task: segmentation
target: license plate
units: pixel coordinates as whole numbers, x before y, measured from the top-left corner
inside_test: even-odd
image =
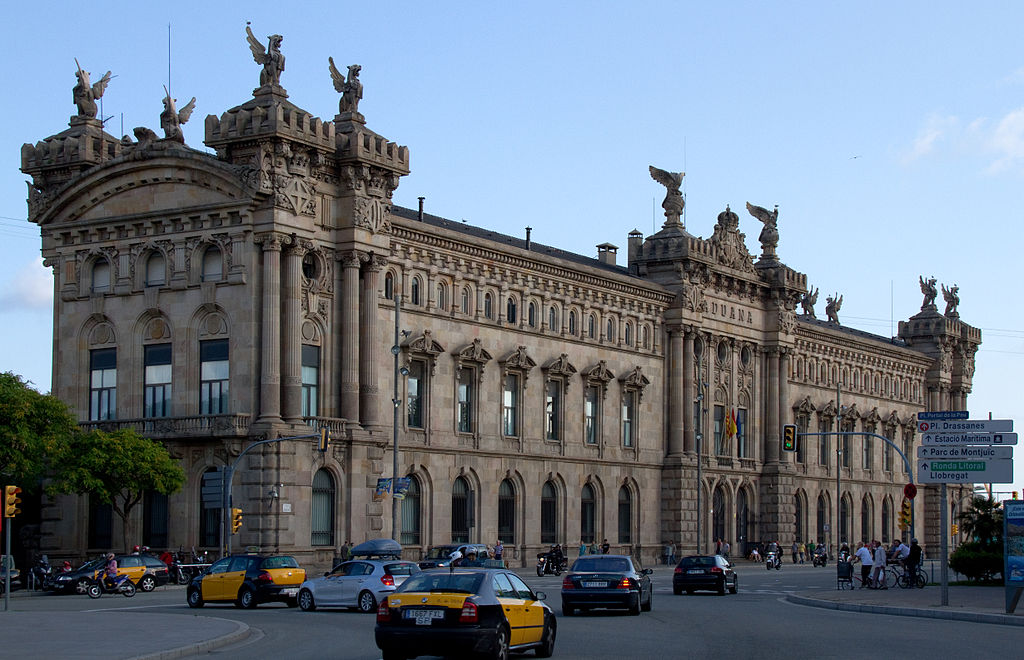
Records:
[[[705,570],[699,569],[690,569],[692,570],[688,570],[688,574],[703,574]]]
[[[586,581],[582,583],[583,588],[603,588],[607,587],[607,582],[601,581]]]
[[[298,588],[290,588],[282,590],[282,594],[287,597],[292,597],[297,595]]]
[[[433,609],[431,610],[407,610],[404,614],[405,618],[414,618],[416,625],[431,625],[433,620],[442,619],[444,618],[444,610]]]

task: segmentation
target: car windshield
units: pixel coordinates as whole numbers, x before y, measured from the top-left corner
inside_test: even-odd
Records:
[[[266,570],[273,569],[299,568],[297,561],[291,556],[266,557],[262,563],[262,568]]]
[[[78,570],[92,570],[100,567],[105,564],[106,560],[105,558],[99,558],[86,563]]]
[[[714,566],[716,562],[714,558],[709,556],[702,556],[698,557],[688,557],[681,559],[680,566],[684,568],[691,567],[701,567]]]
[[[447,559],[453,550],[453,548],[443,547],[434,547],[429,550],[424,559]]]
[[[483,573],[478,573],[421,572],[404,581],[398,592],[444,592],[477,593],[483,581]]]
[[[631,568],[629,560],[624,558],[596,557],[585,557],[577,560],[572,567],[572,571],[577,572],[630,572]]]

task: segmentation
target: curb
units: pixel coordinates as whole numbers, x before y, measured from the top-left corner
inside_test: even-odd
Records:
[[[908,616],[946,620],[953,620],[1000,625],[1024,626],[1024,618],[1017,616],[967,611],[963,611],[901,607],[841,603],[816,599],[791,594],[786,596],[786,600],[791,603],[818,608],[899,616]]]
[[[229,622],[237,625],[235,630],[222,636],[172,649],[132,657],[130,660],[174,660],[180,658],[193,656],[243,641],[249,637],[252,633],[251,627],[244,623],[226,619],[216,618],[216,620]]]

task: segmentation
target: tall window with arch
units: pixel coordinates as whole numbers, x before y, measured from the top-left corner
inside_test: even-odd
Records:
[[[590,314],[588,317],[588,326],[587,330],[588,338],[592,339],[596,339],[596,318],[594,314]]]
[[[144,417],[148,418],[159,417],[166,417],[171,415],[171,385],[172,376],[171,343],[144,345]]]
[[[615,326],[614,319],[609,318],[606,323],[606,341],[611,342],[615,342]]]
[[[219,537],[222,520],[222,510],[220,507],[216,508],[207,508],[200,505],[199,518],[200,523],[199,538],[199,545],[205,547],[217,547],[220,541]],[[205,470],[201,484],[207,481],[206,477],[213,477],[219,474],[218,468],[210,467]]]
[[[632,323],[627,322],[624,327],[624,334],[623,338],[626,346],[632,346],[633,340]]]
[[[637,391],[633,389],[625,389],[622,393],[621,424],[622,424],[622,445],[627,448],[631,448],[635,446],[636,436],[635,426],[636,410],[638,395]]]
[[[473,493],[467,480],[460,476],[455,479],[452,490],[452,496],[451,539],[453,543],[466,543],[470,541],[469,533],[472,526],[473,514]]]
[[[407,427],[417,429],[421,429],[426,427],[425,414],[427,410],[425,393],[426,389],[425,385],[426,365],[423,360],[411,360],[408,367],[409,373],[406,379],[407,395]]]
[[[389,271],[385,273],[384,280],[384,298],[388,300],[394,300],[394,277],[393,272]]]
[[[414,306],[421,306],[421,284],[419,276],[415,276],[411,279],[410,286],[410,304]]]
[[[822,543],[828,536],[826,530],[829,523],[829,506],[827,501],[822,493],[817,500],[816,525],[816,538]]]
[[[401,544],[406,545],[420,545],[421,541],[421,490],[418,478],[414,475],[407,475],[409,486],[405,497],[401,502]]]
[[[202,263],[201,280],[204,282],[211,282],[220,281],[223,276],[223,259],[222,254],[219,248],[212,246],[206,249],[203,255]]]
[[[511,296],[508,297],[506,305],[506,320],[509,324],[513,324],[517,323],[517,303],[515,298]]]
[[[597,445],[600,432],[600,395],[598,385],[587,385],[584,392],[584,440],[587,445]]]
[[[301,393],[302,417],[307,418],[319,416],[318,395],[319,391],[320,359],[320,347],[315,345],[303,345],[301,351]]]
[[[557,320],[557,311],[555,307],[551,306],[548,311],[548,330],[552,332],[560,332],[560,325]]]
[[[570,335],[576,337],[578,329],[577,317],[577,313],[575,310],[571,310],[569,314],[569,320],[568,318],[569,327],[568,331]]]
[[[473,433],[475,429],[475,418],[474,409],[476,397],[476,371],[473,367],[463,366],[456,371],[456,414],[457,432],[462,433]]]
[[[471,296],[470,291],[468,287],[463,287],[461,293],[461,298],[460,309],[462,314],[467,315],[470,313],[470,300]]]
[[[493,298],[491,293],[487,292],[484,296],[484,317],[488,319],[493,319]]]
[[[529,327],[534,328],[536,327],[537,320],[536,317],[536,303],[530,302],[527,308],[528,316],[527,320]]]
[[[632,494],[624,484],[619,490],[618,497],[618,536],[617,541],[621,544],[628,544],[632,542]]]
[[[105,348],[90,351],[90,420],[107,420],[116,418],[117,390],[116,348]]]
[[[541,495],[541,543],[547,544],[556,543],[557,535],[557,492],[550,480],[543,484]]]
[[[504,378],[504,385],[502,395],[502,434],[507,437],[518,437],[520,432],[520,407],[519,403],[520,395],[520,375],[516,373],[507,373]]]
[[[562,403],[563,381],[560,379],[551,378],[545,382],[545,439],[551,441],[555,441],[559,440],[561,436],[562,416]]]
[[[229,406],[229,364],[228,355],[229,345],[227,339],[200,341],[200,414],[222,414],[228,412]]]
[[[448,311],[448,290],[446,282],[438,282],[436,289],[437,305],[438,309],[444,312]]]
[[[581,540],[588,543],[596,542],[596,499],[594,489],[592,485],[588,483],[583,485],[581,492],[580,508]]]
[[[641,345],[643,349],[650,349],[650,331],[648,326],[644,325],[641,329]]]
[[[515,491],[511,481],[505,478],[499,485],[498,502],[498,538],[502,543],[515,544]]]
[[[799,493],[794,496],[795,524],[796,538],[800,540],[807,539],[806,528],[806,515],[802,497],[801,497]]]
[[[334,524],[334,506],[336,491],[334,478],[328,470],[321,468],[314,475],[312,483],[311,500],[311,546],[333,546],[335,541]]]

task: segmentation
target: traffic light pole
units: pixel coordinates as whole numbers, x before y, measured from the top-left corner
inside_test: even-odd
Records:
[[[11,529],[10,518],[6,518],[5,531],[5,537],[4,578],[5,587],[4,600],[4,610],[9,612],[9,605],[11,586],[10,581],[10,577],[12,565],[11,558]]]
[[[223,557],[230,554],[230,536],[227,532],[228,527],[232,522],[232,499],[231,494],[233,477],[236,467],[243,457],[251,450],[259,446],[283,441],[316,438],[321,439],[320,451],[326,451],[329,440],[329,430],[325,428],[316,433],[297,436],[283,437],[263,440],[255,442],[243,449],[233,462],[227,467],[222,484],[222,509],[220,535],[220,546]]]

